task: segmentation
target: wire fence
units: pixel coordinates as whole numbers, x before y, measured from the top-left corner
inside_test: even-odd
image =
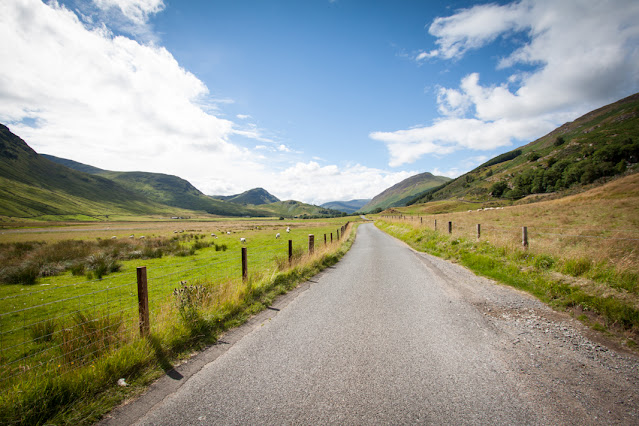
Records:
[[[490,219],[483,218],[486,222],[482,223],[480,218],[458,214],[434,216],[402,215],[381,215],[384,221],[407,223],[420,228],[427,228],[452,237],[461,237],[481,241],[489,241],[495,245],[512,249],[530,250],[539,253],[548,254],[560,258],[589,259],[593,262],[604,262],[612,266],[619,272],[623,273],[627,272],[636,273],[636,265],[639,260],[639,230],[625,229],[607,229],[602,227],[562,226],[535,223],[530,226],[514,226],[511,222],[500,222],[504,218],[497,217]]]
[[[454,226],[456,222],[450,220],[426,219],[422,216],[402,215],[383,215],[381,217],[388,221],[407,222],[433,228],[435,230],[451,233],[461,233],[472,234],[480,226],[481,231],[490,231],[495,233],[508,234],[513,234],[513,232],[527,230],[529,234],[534,231],[535,235],[571,238],[595,239],[625,241],[639,241],[639,236],[609,236],[612,235],[639,233],[639,230],[627,230],[595,228],[588,228],[536,226],[532,227],[526,226],[520,226],[522,227],[486,225],[476,223],[472,225],[473,229],[471,232],[468,221],[463,221],[464,227],[462,230]],[[541,232],[546,229],[559,230],[568,230],[573,233],[551,232]],[[591,233],[598,233],[603,235],[590,235],[578,233],[583,231]],[[477,237],[481,237],[480,233]]]
[[[95,362],[107,352],[140,337],[141,323],[140,277],[136,276],[137,270],[113,273],[99,279],[57,285],[41,284],[39,288],[0,297],[0,388],[10,386],[18,380],[26,380],[46,374],[62,375]],[[322,245],[340,241],[336,234],[344,234],[348,223],[331,233],[317,236],[312,247],[298,236],[290,240],[278,237],[274,242],[257,246],[242,242],[245,255],[235,250],[203,250],[202,255],[173,258],[170,263],[144,268],[148,326],[151,330],[162,321],[175,321],[177,318],[166,318],[175,293],[182,286],[204,282],[213,289],[225,283],[238,286],[250,275],[279,270],[288,265],[295,254],[304,253]]]

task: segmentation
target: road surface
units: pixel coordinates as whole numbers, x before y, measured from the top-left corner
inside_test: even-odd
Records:
[[[140,400],[115,410],[104,424],[176,425],[181,424],[546,424],[639,424],[639,360],[636,356],[614,351],[588,338],[588,331],[567,316],[555,313],[526,294],[478,277],[461,267],[415,251],[369,224],[360,225],[355,243],[342,261],[281,301],[228,338],[183,366],[184,374],[174,372],[159,382]]]

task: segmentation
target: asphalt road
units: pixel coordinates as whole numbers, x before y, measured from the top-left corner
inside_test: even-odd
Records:
[[[378,230],[371,224],[360,225],[355,244],[341,262],[280,303],[281,311],[270,310],[248,325],[224,348],[209,361],[194,362],[189,373],[164,379],[172,388],[159,384],[140,402],[118,409],[106,423],[117,424],[129,423],[167,425],[194,424],[639,424],[639,359],[596,343],[579,323],[554,312],[527,295],[477,277],[463,268],[415,251]]]

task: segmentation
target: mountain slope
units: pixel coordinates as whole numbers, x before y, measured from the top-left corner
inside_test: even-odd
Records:
[[[279,199],[271,194],[263,188],[255,188],[244,192],[240,194],[228,196],[211,196],[212,198],[230,202],[240,204],[259,205],[275,203],[280,201]]]
[[[133,192],[159,203],[184,209],[206,212],[210,214],[234,216],[266,216],[267,212],[256,209],[244,207],[236,204],[214,199],[205,195],[187,181],[176,176],[158,173],[142,172],[124,172],[108,171],[74,161],[47,155],[49,159],[77,170],[86,170],[93,174],[113,181]]]
[[[467,201],[488,201],[503,198],[513,200],[533,194],[541,194],[578,188],[608,177],[621,174],[628,170],[636,170],[639,159],[639,93],[602,107],[560,127],[541,138],[514,150],[496,157],[449,183],[444,187],[415,199],[410,203],[422,203],[432,200],[463,199]]]
[[[375,197],[360,210],[364,212],[370,212],[377,209],[384,209],[397,206],[404,206],[409,201],[413,199],[419,194],[424,192],[432,188],[437,187],[450,181],[450,178],[439,176],[435,176],[427,172],[410,177],[387,189]]]
[[[321,207],[332,209],[344,212],[349,214],[358,211],[368,203],[372,200],[369,199],[354,199],[356,200],[344,201],[333,201],[321,204]]]
[[[153,202],[144,196],[130,191],[113,181],[105,178],[80,172],[50,161],[35,152],[22,139],[15,135],[5,126],[0,124],[0,215],[25,218],[47,215],[74,215],[103,216],[111,214],[149,214],[170,213],[170,208]]]
[[[285,201],[280,201],[269,204],[262,205],[259,207],[272,213],[272,215],[286,217],[330,217],[343,216],[342,212],[308,204],[292,200]]]

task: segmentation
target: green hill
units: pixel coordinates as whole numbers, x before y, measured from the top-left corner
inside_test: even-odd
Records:
[[[483,202],[502,199],[515,200],[534,194],[544,194],[575,189],[597,182],[603,183],[607,178],[637,169],[639,158],[639,93],[612,104],[602,107],[560,127],[552,132],[528,144],[494,158],[442,187],[411,200],[410,204],[453,199]]]
[[[239,204],[252,205],[259,205],[275,203],[280,201],[279,199],[271,194],[263,188],[256,188],[243,192],[245,193],[240,194],[228,196],[211,196],[211,198],[217,199],[230,202]]]
[[[253,208],[249,208],[236,204],[214,199],[205,195],[187,181],[176,176],[158,173],[142,172],[123,172],[109,171],[69,160],[47,155],[47,159],[77,170],[82,170],[118,183],[123,187],[158,203],[189,210],[202,211],[211,214],[229,216],[267,216],[267,212]]]
[[[358,211],[368,203],[372,200],[369,199],[354,199],[356,200],[344,201],[334,201],[325,203],[320,206],[322,207],[332,209],[340,211],[347,213],[353,213]]]
[[[371,201],[361,208],[361,212],[370,212],[379,209],[385,209],[390,207],[405,206],[411,200],[428,190],[442,185],[450,181],[450,178],[439,176],[435,176],[427,172],[410,177],[387,189],[373,198]]]
[[[72,217],[87,216],[128,215],[171,214],[171,208],[155,203],[142,195],[128,190],[112,180],[80,172],[50,161],[35,152],[22,139],[15,135],[5,126],[0,124],[0,215],[22,218]]]
[[[269,204],[261,205],[260,208],[269,211],[273,216],[290,217],[301,217],[305,218],[326,217],[332,217],[343,216],[342,212],[304,203],[298,201],[289,200],[285,201],[280,201]]]

